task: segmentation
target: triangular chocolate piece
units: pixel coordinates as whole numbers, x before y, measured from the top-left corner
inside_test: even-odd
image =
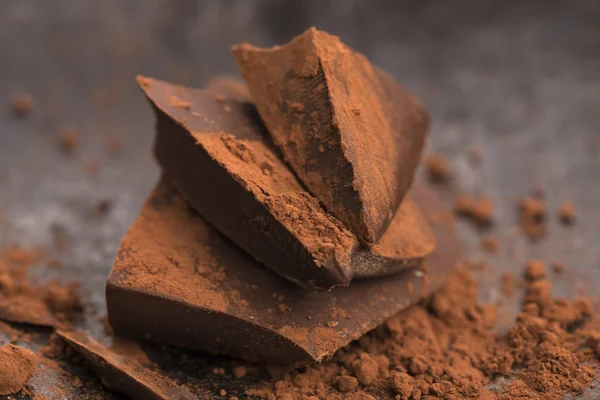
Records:
[[[233,50],[254,102],[272,137],[283,153],[288,164],[313,195],[322,202],[327,210],[335,216],[364,243],[373,244],[383,235],[411,184],[423,149],[429,120],[423,105],[388,74],[370,64],[366,57],[348,48],[336,37],[312,28],[285,45],[264,49],[245,44],[234,46]]]
[[[220,91],[191,89],[148,78],[139,78],[140,85],[154,109],[157,116],[155,154],[167,177],[172,180],[192,205],[206,220],[258,260],[281,275],[304,287],[322,289],[348,285],[352,278],[379,275],[387,275],[417,264],[434,248],[434,240],[427,223],[421,218],[415,218],[412,223],[402,223],[406,219],[404,213],[398,213],[399,220],[381,241],[384,251],[380,253],[377,247],[363,248],[355,236],[336,218],[324,210],[318,200],[305,190],[281,159],[269,139],[252,103],[236,92],[234,83]],[[416,230],[426,239],[420,247],[411,245],[418,236]],[[402,207],[411,207],[408,202]]]

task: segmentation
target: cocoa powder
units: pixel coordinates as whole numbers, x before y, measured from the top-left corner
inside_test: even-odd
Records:
[[[83,307],[80,297],[78,284],[74,283],[65,284],[54,281],[43,284],[34,283],[28,276],[30,269],[37,264],[45,261],[43,253],[40,249],[26,249],[14,246],[10,246],[0,250],[0,320],[16,323],[22,323],[49,327],[72,322],[81,318]]]
[[[496,306],[477,303],[477,285],[467,268],[460,268],[441,290],[429,298],[389,319],[386,323],[335,354],[330,361],[297,370],[278,371],[272,379],[247,390],[246,395],[264,399],[403,399],[561,399],[566,393],[577,393],[586,389],[597,375],[600,351],[600,332],[588,301],[582,298],[573,300],[554,298],[550,295],[551,284],[537,268],[528,266],[524,272],[530,278],[526,284],[521,312],[506,332],[494,332],[497,315]],[[496,378],[505,376],[507,384],[491,387]]]
[[[37,358],[35,354],[25,348],[8,344],[0,347],[0,395],[7,395],[15,393],[22,389],[31,376],[37,364]]]

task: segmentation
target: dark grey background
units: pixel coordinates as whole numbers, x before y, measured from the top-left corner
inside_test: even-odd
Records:
[[[149,109],[134,83],[136,73],[197,87],[216,74],[238,74],[229,46],[244,41],[266,46],[285,42],[311,25],[341,36],[343,40],[397,77],[427,103],[433,122],[429,151],[438,151],[450,156],[455,177],[455,187],[440,192],[450,202],[459,188],[473,194],[488,193],[497,201],[496,224],[492,231],[502,239],[500,252],[493,257],[478,250],[478,234],[470,225],[460,224],[460,232],[465,241],[465,257],[491,264],[479,276],[483,284],[482,300],[501,302],[503,316],[514,314],[520,297],[503,298],[498,291],[498,276],[505,271],[519,272],[527,257],[565,261],[568,272],[556,280],[555,295],[600,294],[600,212],[600,4],[596,1],[531,1],[509,2],[485,0],[435,1],[264,1],[156,1],[4,0],[0,2],[0,214],[0,244],[51,245],[53,227],[59,226],[67,232],[71,246],[60,256],[65,266],[56,272],[39,267],[44,276],[82,281],[86,301],[93,305],[83,326],[100,338],[103,334],[98,318],[104,315],[104,282],[120,240],[159,174],[150,154],[153,120]],[[552,213],[564,199],[575,203],[578,217],[575,227],[563,228],[551,214],[548,237],[534,245],[516,233],[515,202],[536,184],[543,188]],[[186,381],[191,375],[194,387],[207,396],[228,384],[204,377],[217,361],[204,361],[199,356],[192,372],[166,368],[168,373]],[[16,91],[30,92],[37,102],[29,120],[14,119],[8,105]],[[81,133],[81,145],[73,156],[63,155],[58,145],[58,130],[67,124]],[[53,375],[40,368],[29,385],[50,398],[70,398],[51,390]],[[483,150],[483,164],[476,168],[467,163],[466,148],[474,144]],[[109,156],[105,150],[107,139],[119,136],[126,147],[120,156]],[[93,208],[102,199],[111,199],[115,204],[107,218],[94,217]],[[100,173],[92,178],[82,166],[91,157],[99,161]],[[93,391],[101,386],[89,375],[88,383],[80,392]],[[592,392],[583,398],[596,398]]]

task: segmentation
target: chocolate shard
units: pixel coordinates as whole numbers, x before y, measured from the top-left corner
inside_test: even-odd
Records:
[[[117,335],[232,356],[248,360],[282,364],[305,364],[322,360],[436,288],[447,278],[458,258],[459,244],[452,224],[431,223],[438,246],[420,267],[405,270],[385,279],[370,279],[355,281],[348,287],[338,287],[326,292],[309,292],[258,265],[254,260],[211,227],[192,209],[170,184],[162,180],[154,190],[122,241],[108,280],[106,293],[109,322]],[[438,221],[449,213],[431,193],[416,186],[410,196],[423,207],[426,218]]]
[[[133,399],[146,400],[195,400],[199,397],[193,395],[187,388],[178,385],[169,378],[158,374],[144,367],[135,361],[130,360],[115,353],[103,346],[87,334],[80,331],[73,332],[58,330],[57,333],[72,349],[86,360],[105,386],[110,389],[125,394]]]
[[[401,202],[411,185],[424,146],[429,120],[423,105],[388,74],[371,64],[364,55],[354,52],[336,37],[312,28],[285,45],[264,49],[245,44],[234,46],[233,51],[257,108],[271,135],[292,169],[313,195],[323,203],[326,209],[339,219],[365,244],[376,243],[385,232]]]
[[[252,103],[242,96],[232,94],[240,87],[231,83],[225,88],[222,84],[219,92],[186,88],[147,78],[139,78],[140,86],[154,108],[157,119],[154,152],[165,173],[207,221],[262,263],[279,274],[302,286],[312,289],[328,289],[340,285],[348,285],[354,276],[361,277],[390,274],[419,263],[422,258],[434,248],[434,241],[426,222],[411,225],[398,222],[395,230],[388,230],[389,239],[380,241],[391,251],[380,254],[378,248],[363,248],[355,236],[336,218],[324,210],[318,200],[308,193],[279,157],[268,136]],[[430,238],[424,243],[413,243],[416,237]],[[414,235],[417,229],[421,235]]]

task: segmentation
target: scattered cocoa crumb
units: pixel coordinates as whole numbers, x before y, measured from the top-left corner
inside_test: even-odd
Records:
[[[171,96],[171,103],[174,107],[178,107],[183,109],[188,110],[191,108],[191,103],[187,101],[182,100],[175,96]]]
[[[490,226],[493,222],[494,204],[492,199],[487,196],[483,196],[477,199],[474,199],[466,194],[461,194],[455,199],[454,210],[457,215],[468,218],[474,222],[478,227],[483,228]]]
[[[565,264],[559,261],[553,261],[551,264],[554,273],[559,274],[563,273],[565,269]]]
[[[530,238],[535,240],[545,235],[546,231],[546,207],[543,201],[530,196],[520,202],[518,206],[519,210],[519,221],[522,232]]]
[[[560,221],[565,225],[569,225],[573,223],[575,215],[575,210],[574,205],[570,202],[566,202],[561,205],[558,213]]]
[[[442,183],[446,182],[450,179],[452,175],[450,166],[447,158],[440,154],[430,154],[425,160],[425,168],[429,178],[431,182],[436,183]]]
[[[79,133],[71,127],[65,127],[60,130],[59,135],[59,141],[61,147],[65,153],[73,153],[79,145]]]
[[[31,376],[37,365],[37,356],[29,350],[22,347],[9,344],[0,347],[0,395],[7,395],[15,393],[21,390]]]
[[[31,113],[34,107],[34,101],[32,96],[27,93],[21,92],[14,95],[12,101],[11,105],[13,113],[17,116],[23,118],[28,117]]]
[[[499,249],[499,243],[498,238],[492,235],[488,236],[484,237],[480,240],[480,244],[481,248],[488,252],[493,253],[497,253]]]
[[[538,260],[530,260],[526,263],[524,275],[528,280],[533,281],[541,279],[546,277],[546,267],[544,263]]]

